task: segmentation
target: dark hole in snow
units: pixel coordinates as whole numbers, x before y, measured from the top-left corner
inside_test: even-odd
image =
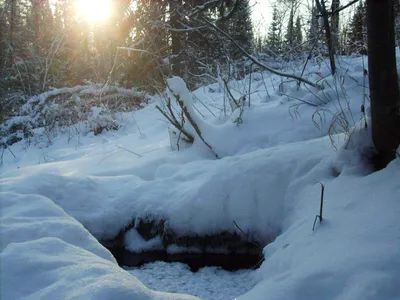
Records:
[[[234,271],[242,269],[250,269],[259,268],[263,258],[260,248],[260,253],[251,253],[253,254],[245,253],[180,253],[170,254],[165,251],[151,251],[136,253],[128,251],[123,247],[113,247],[108,248],[115,258],[120,266],[131,267],[139,267],[149,263],[158,261],[171,262],[180,262],[188,265],[193,273],[202,268],[209,266],[213,266],[220,267],[228,271]]]
[[[127,267],[140,267],[148,263],[152,263],[158,261],[171,262],[178,262],[186,264],[195,272],[204,267],[220,267],[228,271],[234,271],[242,269],[251,269],[259,267],[263,258],[262,250],[265,245],[273,241],[276,237],[265,238],[261,241],[254,240],[242,232],[234,232],[222,231],[217,233],[206,235],[193,234],[191,235],[179,235],[166,225],[166,220],[144,220],[136,219],[129,225],[122,230],[114,239],[102,241],[103,245],[110,250],[120,266]],[[143,248],[138,247],[144,244],[148,245],[154,240],[158,241],[156,247]],[[132,251],[128,245],[133,245],[142,249],[137,251]],[[181,251],[167,251],[172,247],[179,248]]]

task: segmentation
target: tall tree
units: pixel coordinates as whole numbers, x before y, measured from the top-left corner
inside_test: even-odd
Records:
[[[295,35],[294,20],[294,9],[292,4],[290,11],[287,29],[286,34],[286,44],[288,48],[288,50],[293,48],[293,44],[295,39]]]
[[[328,13],[326,9],[326,5],[325,0],[315,0],[317,8],[321,15],[323,22],[323,27],[325,31],[326,44],[328,49],[330,64],[332,74],[333,76],[336,72],[336,65],[334,57],[335,52],[334,51],[333,41],[332,38],[331,29],[329,23],[329,18]]]
[[[311,13],[309,21],[311,23],[309,23],[310,25],[308,33],[308,38],[313,44],[313,40],[317,38],[318,36],[319,26],[317,16],[317,10],[314,4],[314,1],[312,1],[312,6],[310,12]]]
[[[274,5],[273,8],[272,21],[270,26],[269,29],[267,41],[267,46],[269,50],[273,52],[274,55],[279,55],[281,51],[281,39],[279,29],[279,24],[278,9],[276,5]]]
[[[9,60],[8,58],[9,67],[11,67],[14,62],[14,53],[16,45],[15,37],[16,33],[16,29],[18,21],[17,19],[18,17],[18,11],[17,13],[18,8],[17,4],[17,0],[10,0],[10,7],[9,28],[9,36],[8,40],[9,46],[8,45],[9,51]]]
[[[365,7],[361,1],[357,7],[349,25],[348,42],[349,49],[351,53],[355,53],[366,54],[366,42],[364,37],[365,27]]]
[[[302,25],[301,24],[300,16],[297,16],[295,25],[294,30],[294,44],[297,50],[297,51],[301,51],[302,49],[300,48],[303,41]]]
[[[395,158],[396,150],[400,143],[400,96],[396,66],[395,47],[394,15],[393,4],[393,0],[367,0],[368,63],[369,71],[370,99],[371,97],[372,137],[377,154],[375,161],[376,169],[384,168],[391,160]]]
[[[0,28],[4,28],[0,31],[0,77],[2,76],[4,71],[6,58],[6,30],[4,30],[7,27],[6,22],[6,20],[4,10],[2,3],[0,3]]]
[[[169,26],[172,30],[171,31],[171,50],[172,56],[173,66],[172,70],[174,75],[181,75],[181,53],[182,49],[181,40],[181,35],[179,32],[175,31],[181,27],[180,22],[181,17],[179,9],[182,9],[182,0],[169,0],[169,16],[170,14]]]
[[[250,54],[253,50],[253,43],[254,41],[253,30],[249,0],[241,0],[236,11],[232,18],[229,20],[230,24],[229,28],[229,32],[232,38],[234,38],[241,46],[244,49]],[[242,54],[234,45],[230,45],[230,52],[231,56],[235,59],[240,58]]]
[[[130,53],[129,59],[128,70],[126,77],[128,81],[133,81],[136,86],[143,87],[147,87],[154,86],[154,79],[160,79],[159,64],[159,58],[166,58],[171,54],[169,42],[169,33],[166,29],[167,19],[168,1],[159,1],[155,4],[153,0],[139,0],[137,3],[133,16],[133,40],[130,46],[143,51]]]
[[[331,20],[331,27],[332,41],[332,45],[335,53],[339,51],[339,13],[334,13],[339,9],[340,5],[340,0],[332,0],[331,7],[331,13],[332,11]]]

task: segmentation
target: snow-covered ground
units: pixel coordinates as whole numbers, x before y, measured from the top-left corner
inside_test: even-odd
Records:
[[[223,300],[234,299],[238,296],[250,290],[256,283],[254,276],[254,272],[250,270],[241,270],[234,272],[227,271],[214,267],[204,267],[194,274],[187,265],[180,263],[155,262],[141,267],[142,268],[127,270],[148,287],[152,289],[165,292],[189,294],[194,295],[205,300]]]
[[[367,299],[400,299],[400,212],[399,191],[400,159],[395,160],[384,170],[372,174],[360,155],[369,147],[369,132],[364,127],[361,105],[369,106],[365,96],[367,79],[363,74],[363,58],[340,58],[338,77],[331,78],[327,65],[310,65],[306,73],[309,79],[324,85],[324,91],[298,85],[267,73],[252,74],[250,107],[245,103],[241,124],[236,123],[240,112],[224,109],[224,90],[217,83],[194,91],[195,99],[187,95],[183,85],[176,80],[171,82],[172,91],[181,94],[197,119],[204,138],[213,148],[214,154],[199,140],[188,148],[175,151],[171,149],[167,122],[155,108],[155,102],[137,112],[121,114],[119,122],[124,126],[117,132],[73,137],[58,136],[49,147],[31,146],[26,148],[23,141],[10,147],[16,158],[6,149],[3,154],[4,164],[0,167],[1,299],[10,299],[171,299],[185,299],[189,297],[152,291],[148,288],[171,292],[192,293],[187,287],[194,281],[198,290],[192,294],[208,299],[228,299],[243,294],[239,299]],[[135,218],[150,218],[168,219],[167,225],[179,234],[210,234],[222,231],[238,232],[234,221],[259,240],[277,239],[264,248],[265,261],[258,271],[232,274],[207,269],[191,275],[179,263],[168,266],[171,276],[176,275],[181,283],[173,282],[168,287],[164,280],[166,267],[159,263],[129,273],[119,268],[114,259],[95,239],[112,238]],[[324,221],[311,231],[315,216],[319,213],[320,183],[325,184]],[[231,82],[232,92],[236,98],[249,90],[249,76],[243,80]],[[221,291],[229,282],[239,282],[228,292]],[[218,289],[221,293],[207,294],[205,285]],[[352,137],[348,143],[344,130]],[[146,283],[147,288],[134,277]]]

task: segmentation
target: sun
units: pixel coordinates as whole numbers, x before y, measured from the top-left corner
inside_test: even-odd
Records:
[[[78,16],[84,17],[86,19],[91,22],[101,22],[107,20],[110,14],[111,6],[111,0],[77,0],[75,1]]]

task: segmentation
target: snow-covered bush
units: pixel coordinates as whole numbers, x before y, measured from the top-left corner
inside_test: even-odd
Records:
[[[76,125],[80,125],[77,131],[84,134],[92,132],[96,135],[101,133],[104,130],[115,130],[119,127],[115,118],[115,112],[129,110],[140,105],[144,101],[146,101],[144,94],[136,91],[115,87],[97,85],[79,86],[69,88],[55,89],[30,98],[16,111],[12,117],[8,119],[0,125],[0,135],[3,146],[12,144],[23,139],[28,139],[35,135],[45,135],[50,143],[51,137],[59,132]]]

